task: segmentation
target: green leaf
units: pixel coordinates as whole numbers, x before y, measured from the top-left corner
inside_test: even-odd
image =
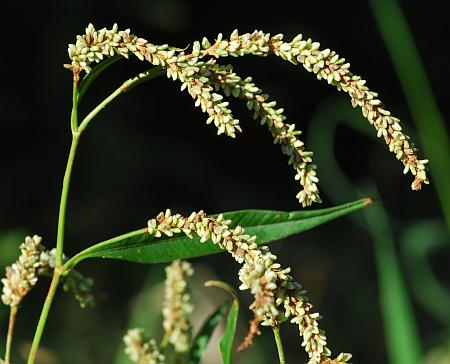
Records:
[[[214,244],[210,240],[204,243],[200,243],[200,239],[195,237],[191,239],[183,234],[178,234],[172,237],[163,237],[157,238],[148,234],[147,229],[143,228],[105,241],[89,247],[76,255],[65,264],[64,269],[69,270],[83,260],[90,258],[103,258],[124,260],[141,263],[160,263],[169,262],[175,259],[185,259],[223,252],[220,247]],[[232,221],[231,228],[239,225],[245,228],[247,234],[257,236],[257,243],[262,244],[272,242],[310,229],[360,209],[372,203],[371,199],[366,198],[331,208],[316,210],[287,212],[283,211],[255,210],[246,210],[224,213],[224,218]]]
[[[94,80],[110,66],[117,61],[124,57],[117,55],[103,61],[92,69],[88,74],[86,74],[79,84],[78,89],[78,96],[77,101],[80,105],[81,100],[88,89]]]
[[[190,350],[188,364],[195,364],[199,363],[206,349],[214,330],[220,322],[228,310],[229,304],[228,302],[224,302],[216,311],[210,315],[203,325],[193,342],[193,344]]]
[[[237,324],[238,315],[239,311],[239,303],[237,295],[235,291],[232,287],[225,283],[221,281],[209,281],[205,283],[205,286],[215,286],[221,288],[225,290],[231,294],[233,298],[232,304],[228,313],[226,326],[224,334],[220,341],[219,345],[223,361],[223,364],[232,364],[232,353],[233,345]]]
[[[224,364],[232,364],[233,343],[236,331],[238,315],[239,313],[239,304],[237,300],[233,300],[233,302],[228,314],[225,332],[221,340],[219,345],[223,361]]]

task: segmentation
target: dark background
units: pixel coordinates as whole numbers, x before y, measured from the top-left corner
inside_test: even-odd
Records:
[[[68,61],[67,48],[91,21],[98,29],[115,23],[156,44],[166,43],[183,47],[204,36],[214,39],[218,32],[228,35],[236,28],[243,32],[259,29],[272,33],[284,33],[287,39],[301,32],[348,58],[354,73],[363,75],[371,89],[380,91],[380,96],[390,110],[402,120],[408,133],[414,133],[411,117],[398,80],[370,9],[365,1],[329,2],[227,2],[149,1],[124,2],[83,1],[73,2],[18,2],[3,5],[1,67],[2,71],[0,141],[0,233],[4,236],[20,236],[14,244],[16,249],[24,234],[40,234],[48,247],[54,246],[61,182],[70,142],[71,74],[61,66]],[[74,170],[68,213],[65,251],[69,256],[90,244],[145,225],[147,219],[167,207],[182,213],[203,209],[208,213],[249,208],[292,210],[299,209],[295,196],[298,186],[284,157],[267,132],[251,119],[242,104],[232,102],[232,107],[243,128],[243,133],[234,140],[216,134],[215,127],[205,125],[206,117],[196,108],[186,92],[180,92],[178,83],[161,78],[145,84],[118,99],[99,115],[82,139]],[[309,290],[311,301],[324,316],[321,326],[327,330],[330,346],[334,352],[350,351],[359,363],[388,363],[381,316],[372,242],[366,232],[346,218],[272,246],[282,263],[293,268],[294,277]],[[132,303],[150,272],[157,275],[163,268],[119,262],[89,261],[79,267],[83,273],[94,276],[101,301],[95,309],[82,312],[68,295],[58,295],[43,340],[49,363],[112,363],[132,311]],[[401,175],[402,167],[379,140],[360,137],[358,133],[345,127],[338,129],[335,152],[340,165],[354,183],[370,176],[375,182],[393,223],[394,234],[420,219],[441,218],[442,214],[433,185],[416,194],[409,189],[411,177]],[[308,136],[309,121],[323,100],[336,96],[336,90],[301,69],[274,58],[248,57],[231,61],[241,75],[252,75],[257,83],[284,107],[288,117]],[[448,118],[448,20],[441,1],[401,2],[443,116]],[[147,67],[134,60],[116,64],[97,81],[83,102],[80,114],[87,112],[123,81]],[[19,315],[16,337],[18,359],[31,340],[47,286],[42,282],[25,303]],[[445,328],[413,300],[414,311],[425,353],[439,345]],[[207,280],[216,276],[237,286],[237,266],[224,255],[193,260]],[[276,353],[270,333],[265,330],[255,347],[255,356],[260,364],[276,362]],[[288,327],[285,334],[289,362],[302,362],[300,343],[295,327]],[[449,281],[448,248],[432,257],[434,268],[443,281]],[[2,265],[15,259],[17,250],[3,250]],[[335,203],[323,192],[323,208]],[[244,312],[241,325],[244,332],[248,313]],[[243,308],[249,301],[248,294],[243,293]],[[155,315],[156,307],[149,307],[149,315]],[[208,362],[218,362],[217,352]]]

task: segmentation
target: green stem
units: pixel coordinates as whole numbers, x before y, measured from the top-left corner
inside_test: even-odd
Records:
[[[118,88],[111,94],[106,98],[85,117],[81,123],[79,129],[80,133],[84,131],[87,127],[91,120],[96,116],[110,103],[117,97],[123,93],[127,92],[141,83],[163,75],[166,71],[160,67],[155,67],[153,68],[141,73],[134,77],[127,80]]]
[[[78,101],[78,81],[74,79],[73,86],[72,104],[71,121],[71,126],[72,134],[73,136],[76,132],[78,128],[78,113],[77,109]]]
[[[276,344],[279,358],[280,364],[286,364],[286,361],[283,349],[282,340],[281,342],[280,327],[278,326],[273,326],[272,329],[273,331]]]
[[[423,362],[423,357],[420,337],[411,300],[408,291],[401,269],[401,265],[396,251],[395,240],[389,221],[389,216],[384,209],[381,199],[373,208],[364,211],[368,225],[368,231],[372,238],[375,255],[375,261],[377,268],[379,292],[379,299],[386,341],[387,355],[391,364],[419,364]],[[368,183],[362,186],[363,193],[369,193],[373,196],[380,196],[375,186]]]
[[[76,132],[73,135],[72,142],[63,181],[63,188],[62,188],[60,205],[58,223],[57,240],[56,249],[57,247],[56,258],[56,265],[55,269],[60,269],[63,264],[63,253],[64,241],[65,225],[67,205],[68,195],[69,190],[70,186],[71,175],[75,158],[76,152],[78,146],[80,134]]]
[[[70,186],[71,175],[75,158],[77,148],[80,136],[81,135],[77,129],[78,122],[77,117],[77,82],[75,79],[73,90],[73,103],[71,119],[72,137],[72,141],[66,168],[63,181],[58,221],[56,250],[57,248],[55,269],[49,290],[43,307],[41,313],[35,333],[28,359],[28,364],[33,364],[35,360],[36,355],[45,326],[51,305],[58,286],[61,273],[61,269],[63,265],[63,254],[64,238],[67,204],[68,194]]]
[[[32,344],[29,354],[27,364],[34,364],[36,356],[39,346],[40,342],[45,326],[46,322],[53,300],[55,294],[58,286],[60,277],[60,273],[55,269],[54,273],[48,293],[41,313]]]
[[[10,360],[12,343],[14,330],[15,323],[18,309],[18,306],[11,306],[10,310],[9,323],[7,337],[5,356],[5,364],[10,364]]]

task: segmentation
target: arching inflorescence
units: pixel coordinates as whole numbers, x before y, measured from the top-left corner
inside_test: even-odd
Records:
[[[184,234],[191,238],[199,237],[201,242],[211,241],[230,254],[236,261],[242,265],[239,274],[240,290],[249,290],[255,298],[250,307],[254,314],[249,333],[240,347],[242,351],[252,344],[254,335],[259,333],[258,324],[275,327],[288,320],[298,326],[301,342],[309,358],[309,364],[334,364],[347,363],[351,358],[351,354],[341,353],[333,360],[332,353],[328,346],[325,332],[319,328],[318,320],[322,317],[318,313],[313,311],[313,306],[307,301],[306,292],[300,284],[294,281],[290,273],[290,268],[283,267],[277,261],[277,257],[271,253],[267,246],[258,246],[255,242],[257,237],[246,234],[245,229],[240,226],[230,228],[231,220],[225,220],[221,213],[217,218],[208,216],[202,211],[193,213],[185,217],[178,214],[173,214],[169,209],[159,214],[156,218],[148,220],[148,234],[157,237]]]
[[[296,178],[302,185],[297,197],[303,206],[308,206],[315,202],[320,202],[319,192],[317,186],[316,166],[312,163],[312,152],[306,150],[304,144],[297,136],[301,133],[295,129],[295,124],[287,124],[283,108],[276,108],[276,101],[269,101],[269,96],[254,84],[251,77],[241,78],[233,70],[232,65],[220,65],[216,63],[217,59],[230,56],[237,57],[248,55],[264,56],[275,55],[296,65],[301,64],[307,71],[315,74],[319,80],[325,80],[339,90],[349,94],[353,107],[359,106],[364,116],[376,130],[378,137],[383,137],[390,150],[404,165],[404,174],[411,172],[414,176],[411,189],[419,190],[423,183],[428,184],[425,165],[429,161],[418,159],[415,148],[409,137],[403,133],[399,120],[386,110],[377,93],[369,90],[365,80],[350,71],[350,65],[335,52],[328,49],[320,50],[320,43],[305,38],[300,34],[289,42],[284,41],[282,34],[272,35],[259,31],[240,35],[236,29],[227,40],[220,33],[213,43],[204,37],[201,42],[195,41],[189,50],[172,47],[166,44],[156,45],[132,34],[129,29],[120,32],[116,24],[109,30],[105,28],[97,31],[91,23],[84,34],[77,36],[76,44],[70,44],[68,52],[72,63],[65,66],[73,71],[76,78],[83,72],[90,72],[92,65],[101,62],[104,58],[119,55],[127,58],[131,55],[165,69],[168,77],[181,82],[181,90],[186,89],[195,101],[208,116],[207,123],[213,123],[218,129],[218,134],[224,133],[232,137],[241,131],[239,120],[235,119],[220,91],[227,96],[231,95],[246,101],[249,110],[253,110],[253,116],[267,126],[274,138],[275,143],[280,144],[284,154],[288,155],[290,163],[296,171]]]

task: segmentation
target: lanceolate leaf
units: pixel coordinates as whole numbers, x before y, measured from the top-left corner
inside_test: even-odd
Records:
[[[220,341],[219,345],[220,351],[222,356],[223,364],[232,364],[233,355],[233,344],[236,331],[238,315],[239,313],[239,303],[236,291],[230,286],[226,283],[221,281],[209,281],[205,282],[205,286],[215,286],[223,289],[227,291],[231,295],[233,299],[227,318],[226,327],[224,333]]]
[[[141,263],[160,263],[169,262],[175,259],[184,259],[218,253],[224,251],[210,241],[201,244],[199,238],[190,239],[182,233],[169,237],[164,236],[159,238],[148,235],[146,227],[105,241],[92,246],[77,254],[65,264],[64,269],[70,269],[81,261],[90,258],[104,258],[124,260]],[[257,244],[264,244],[306,231],[320,225],[351,213],[372,203],[368,198],[330,208],[317,210],[288,212],[282,211],[256,210],[246,210],[224,213],[224,217],[232,221],[231,227],[239,225],[245,228],[246,233],[250,235],[257,235]]]
[[[188,364],[198,364],[202,358],[205,351],[212,335],[214,330],[221,321],[228,309],[229,303],[225,302],[214,312],[209,316],[205,322],[197,335],[194,340],[189,355]]]
[[[237,300],[233,300],[233,302],[228,314],[225,332],[221,340],[219,345],[223,361],[224,364],[232,364],[233,355],[233,344],[236,331],[238,315],[239,313],[239,304]]]

